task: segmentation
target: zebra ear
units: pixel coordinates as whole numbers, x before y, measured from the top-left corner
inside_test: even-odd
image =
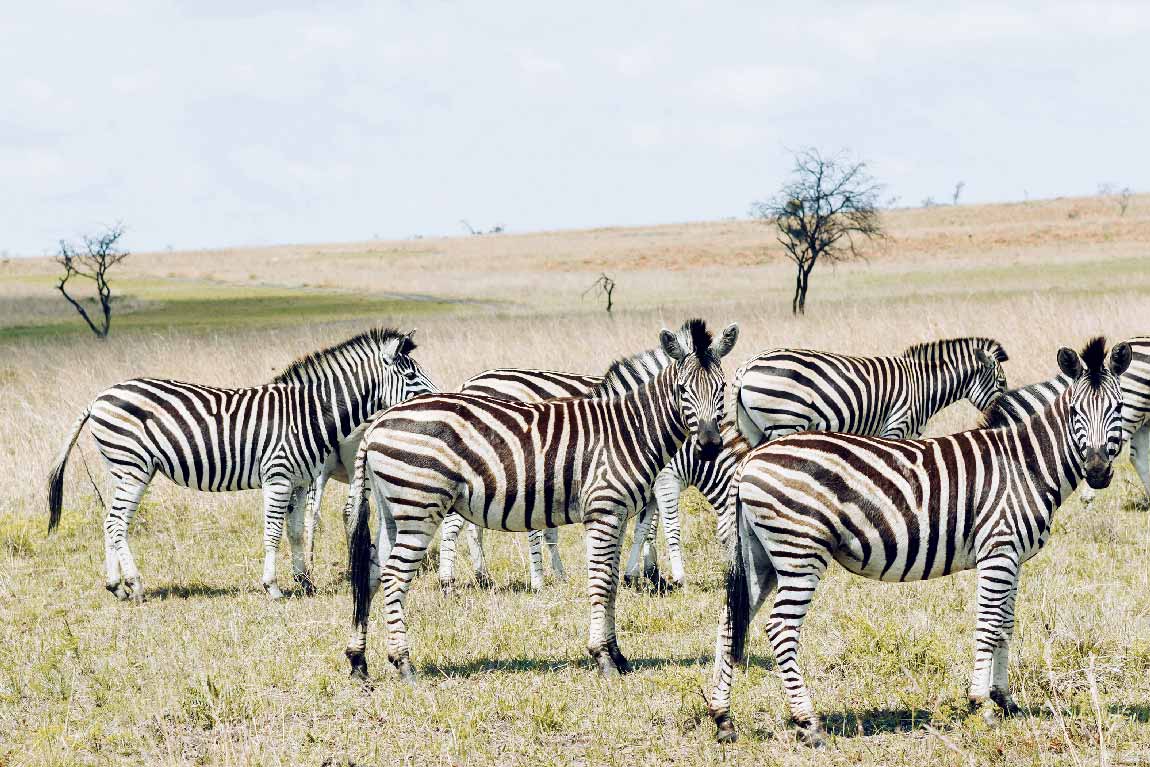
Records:
[[[679,361],[684,360],[686,353],[682,347],[676,334],[667,329],[663,329],[660,334],[660,343],[665,353],[674,360]]]
[[[733,323],[724,330],[720,339],[712,345],[711,352],[716,359],[720,359],[727,355],[734,346],[737,340],[739,331],[736,323]]]
[[[397,354],[405,355],[409,355],[418,347],[414,341],[414,336],[416,332],[416,328],[414,328],[403,336],[400,341],[397,348]]]
[[[1127,342],[1123,342],[1112,348],[1110,356],[1110,365],[1111,373],[1116,376],[1122,375],[1128,368],[1132,359],[1132,351],[1130,346]]]
[[[1059,367],[1062,373],[1072,379],[1077,379],[1082,375],[1083,367],[1081,360],[1077,352],[1067,347],[1064,347],[1059,350],[1057,358]]]

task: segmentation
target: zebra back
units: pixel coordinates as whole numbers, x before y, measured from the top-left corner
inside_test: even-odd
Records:
[[[498,368],[485,371],[470,378],[460,387],[460,392],[464,393],[522,402],[534,402],[558,398],[587,396],[603,383],[603,377],[590,375],[524,368]]]

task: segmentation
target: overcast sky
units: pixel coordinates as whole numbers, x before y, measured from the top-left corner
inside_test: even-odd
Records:
[[[1093,194],[1103,181],[1150,191],[1150,12],[1145,4],[805,3],[627,3],[265,2],[249,0],[50,2],[12,3],[0,17],[0,250],[39,255],[57,241],[122,219],[133,250],[462,234],[461,218],[482,229],[501,224],[511,231],[744,217],[751,201],[773,193],[789,170],[788,148],[851,149],[905,206],[944,197],[962,179],[967,202]]]

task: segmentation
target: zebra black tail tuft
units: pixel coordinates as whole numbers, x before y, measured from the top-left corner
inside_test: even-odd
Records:
[[[726,579],[728,625],[731,631],[732,660],[736,663],[742,662],[745,651],[746,638],[750,621],[750,601],[744,550],[742,543],[742,512],[741,503],[736,496],[735,501],[735,550],[734,557],[728,568]]]
[[[354,606],[353,621],[358,627],[366,624],[370,608],[371,596],[371,562],[372,550],[370,528],[368,522],[370,507],[367,497],[361,497],[359,504],[355,524],[350,541],[349,554],[350,577]]]
[[[371,574],[372,564],[372,547],[369,521],[370,511],[366,474],[367,452],[366,438],[357,453],[356,466],[351,485],[351,493],[358,493],[355,522],[349,540],[349,571],[353,600],[353,621],[357,627],[365,627],[368,619],[372,594]]]
[[[68,439],[49,472],[48,481],[48,502],[49,514],[48,533],[51,534],[57,527],[61,518],[63,497],[63,483],[68,456],[91,412],[87,408],[74,424]]]

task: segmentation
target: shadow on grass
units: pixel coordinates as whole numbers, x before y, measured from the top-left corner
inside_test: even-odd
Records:
[[[250,590],[247,588],[234,585],[221,587],[198,583],[191,584],[174,584],[151,589],[146,589],[144,597],[148,600],[188,599],[198,598],[233,597]]]
[[[533,673],[538,672],[551,673],[572,667],[582,669],[589,673],[595,673],[595,662],[589,657],[577,661],[550,659],[527,658],[502,660],[482,659],[466,663],[438,665],[428,664],[419,670],[420,674],[428,676],[468,677],[491,672],[512,673]],[[672,667],[710,669],[712,658],[682,657],[678,658],[629,658],[634,672]],[[765,669],[774,669],[773,659],[756,659],[750,661],[751,665]]]
[[[824,725],[827,732],[840,737],[864,737],[879,734],[905,732],[916,730],[932,721],[932,712],[922,709],[910,709],[905,707],[897,709],[872,709],[831,713],[824,718]]]
[[[1110,714],[1119,716],[1143,724],[1150,723],[1150,704],[1134,704],[1130,705],[1111,705],[1107,707]]]

